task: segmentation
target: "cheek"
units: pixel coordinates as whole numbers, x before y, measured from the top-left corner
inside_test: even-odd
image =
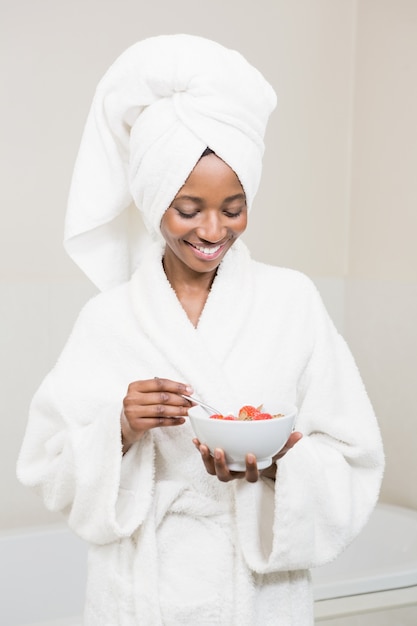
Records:
[[[245,214],[240,217],[237,221],[234,229],[237,233],[241,234],[246,230],[248,221],[247,214],[246,212]]]
[[[162,218],[160,225],[160,230],[163,237],[166,241],[176,236],[178,231],[178,228],[172,216],[166,213]]]

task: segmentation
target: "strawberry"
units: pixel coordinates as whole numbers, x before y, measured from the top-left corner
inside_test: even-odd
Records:
[[[259,412],[253,419],[254,420],[263,420],[272,419],[272,415],[268,413],[263,413]]]
[[[261,407],[256,408],[253,406],[249,405],[245,405],[239,410],[238,419],[241,420],[252,420],[259,414],[260,410]]]

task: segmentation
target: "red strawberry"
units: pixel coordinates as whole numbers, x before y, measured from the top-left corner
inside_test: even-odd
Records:
[[[260,409],[250,405],[245,405],[239,410],[238,419],[241,420],[253,420],[260,413]]]
[[[257,420],[263,420],[272,419],[272,415],[268,413],[259,413],[252,419]]]

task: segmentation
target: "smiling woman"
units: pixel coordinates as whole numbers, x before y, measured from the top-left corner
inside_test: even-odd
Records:
[[[301,273],[256,262],[241,239],[261,176],[265,126],[277,100],[271,86],[239,53],[198,37],[175,35],[152,38],[132,46],[110,67],[97,88],[75,166],[66,219],[65,245],[70,255],[102,292],[90,301],[81,312],[60,358],[35,395],[18,464],[18,478],[41,493],[47,508],[65,513],[71,528],[90,545],[84,626],[175,626],[182,624],[212,626],[313,626],[313,601],[309,569],[334,559],[362,529],[375,505],[382,475],[383,453],[377,422],[351,354],[332,323],[312,282]],[[188,417],[193,390],[202,401],[220,407],[295,405],[296,423],[279,453],[275,442],[265,460],[248,437],[242,465],[230,466],[223,449],[195,439]],[[153,240],[134,270],[129,261],[136,247],[125,214],[133,199]],[[251,424],[240,422],[239,431]]]

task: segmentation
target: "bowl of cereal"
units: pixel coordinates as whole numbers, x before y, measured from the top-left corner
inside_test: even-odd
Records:
[[[274,407],[262,406],[243,405],[232,413],[223,415],[218,414],[208,415],[206,411],[199,406],[192,407],[189,411],[189,417],[192,428],[200,443],[207,445],[212,455],[216,447],[224,450],[228,465],[231,470],[241,471],[245,470],[245,458],[248,453],[254,454],[257,460],[258,469],[263,469],[271,465],[273,456],[277,454],[285,444],[293,430],[297,411],[294,405],[283,402],[277,403]]]

